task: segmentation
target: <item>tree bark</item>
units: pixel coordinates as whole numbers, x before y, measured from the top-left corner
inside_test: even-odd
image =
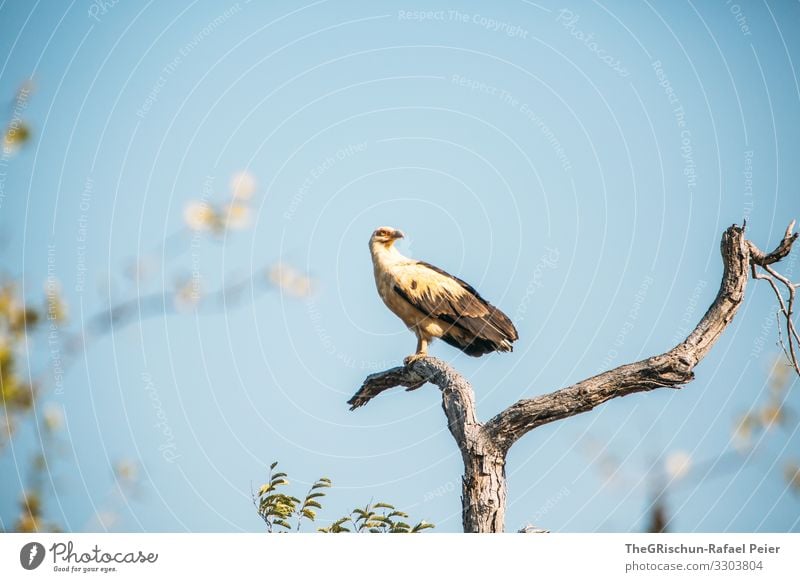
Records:
[[[355,396],[350,399],[351,410],[360,407],[385,390],[398,386],[405,386],[409,390],[413,390],[429,382],[439,387],[442,394],[442,407],[447,419],[449,429],[461,452],[464,466],[464,474],[462,478],[462,524],[465,532],[502,532],[506,502],[505,454],[498,449],[477,420],[473,390],[469,382],[443,361],[436,358],[428,357],[414,361],[406,367],[398,367],[369,376]]]
[[[507,490],[505,470],[505,456],[485,437],[479,440],[472,449],[462,455],[464,463],[464,475],[462,479],[462,522],[464,533],[503,533],[504,526]]]
[[[398,386],[414,390],[429,382],[439,387],[442,394],[442,403],[450,431],[461,451],[464,464],[462,484],[462,517],[464,532],[503,532],[507,490],[505,472],[505,458],[510,447],[529,431],[544,424],[586,412],[611,399],[663,387],[678,388],[694,379],[694,368],[708,352],[731,321],[743,300],[749,270],[753,265],[767,266],[787,257],[798,234],[792,234],[792,222],[778,247],[767,255],[744,238],[744,228],[733,225],[722,234],[721,249],[724,271],[717,296],[701,320],[684,341],[665,353],[607,371],[555,392],[516,402],[484,424],[477,420],[473,391],[468,381],[443,361],[430,357],[415,360],[405,367],[398,367],[368,376],[362,386],[348,402],[352,410],[364,405],[385,390]]]

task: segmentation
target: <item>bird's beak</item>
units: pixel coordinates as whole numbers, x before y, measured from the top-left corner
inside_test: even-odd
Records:
[[[393,239],[399,239],[404,238],[404,234],[403,232],[399,230],[395,230],[392,236]]]

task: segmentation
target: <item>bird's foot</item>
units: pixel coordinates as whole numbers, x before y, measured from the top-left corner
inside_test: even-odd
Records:
[[[411,355],[404,358],[404,365],[407,366],[411,365],[412,363],[416,361],[424,358],[427,357],[427,353],[416,353]]]

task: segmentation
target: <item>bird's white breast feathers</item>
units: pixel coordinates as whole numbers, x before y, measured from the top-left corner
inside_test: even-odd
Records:
[[[408,298],[415,300],[425,296],[435,301],[437,297],[459,297],[466,293],[465,289],[453,278],[443,275],[428,267],[404,256],[393,247],[387,248],[377,245],[372,250],[372,255],[375,279],[378,292],[387,307],[401,319],[410,328],[418,329],[431,337],[440,337],[445,331],[441,322],[416,308],[395,289],[400,289]]]

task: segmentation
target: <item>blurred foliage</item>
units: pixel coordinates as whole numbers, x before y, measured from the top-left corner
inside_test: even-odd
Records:
[[[60,287],[56,284],[48,285],[47,297],[42,306],[28,302],[20,295],[16,282],[0,282],[0,393],[5,425],[0,433],[0,450],[7,443],[14,431],[20,414],[30,411],[33,406],[37,393],[37,388],[34,382],[30,380],[30,370],[20,374],[20,363],[27,355],[29,342],[32,338],[32,334],[46,327],[53,329],[65,320],[67,311],[60,293]],[[45,320],[50,325],[44,326]]]
[[[770,365],[766,393],[760,402],[754,403],[751,409],[737,418],[731,439],[732,450],[724,452],[702,462],[695,462],[689,452],[678,450],[672,451],[665,456],[664,462],[651,477],[659,484],[648,509],[648,532],[666,532],[672,517],[666,507],[667,494],[673,492],[685,479],[696,483],[700,480],[730,472],[738,473],[748,461],[758,458],[759,448],[767,444],[764,438],[780,429],[786,431],[787,440],[797,429],[797,416],[789,400],[791,383],[795,378],[793,370],[779,354]],[[783,476],[789,489],[800,495],[800,464],[793,460],[785,461]]]
[[[98,495],[94,502],[94,512],[88,522],[84,524],[82,529],[86,531],[112,531],[121,521],[123,512],[129,508],[130,500],[139,496],[141,492],[140,466],[135,460],[127,458],[121,458],[112,463],[113,482],[104,495]]]
[[[268,532],[289,531],[300,531],[303,520],[314,522],[317,517],[317,511],[322,509],[321,499],[326,495],[323,490],[332,487],[331,480],[323,476],[313,483],[303,499],[284,493],[280,488],[289,486],[288,475],[283,472],[273,472],[279,463],[275,462],[271,464],[268,482],[261,486],[254,500],[259,515],[266,523]],[[356,508],[348,515],[333,521],[330,526],[318,528],[317,532],[328,533],[417,533],[436,526],[432,524],[422,521],[413,526],[406,522],[408,515],[387,503],[370,503],[362,508]]]
[[[126,324],[156,315],[186,311],[197,308],[202,300],[208,299],[209,306],[225,309],[234,305],[245,290],[262,292],[278,289],[297,299],[311,292],[311,280],[286,263],[267,264],[247,279],[204,294],[194,256],[191,268],[172,265],[174,286],[147,294],[144,286],[153,275],[167,271],[167,264],[198,244],[196,235],[190,240],[187,234],[209,233],[217,240],[229,230],[240,229],[250,225],[251,203],[258,184],[251,173],[242,170],[231,177],[226,201],[213,205],[203,200],[191,202],[186,209],[182,228],[164,240],[152,251],[123,264],[121,270],[128,298],[115,301],[86,319],[83,327],[76,329],[68,325],[68,308],[59,283],[54,276],[48,275],[44,303],[26,301],[20,294],[14,277],[0,280],[0,454],[13,437],[21,440],[15,445],[17,467],[29,464],[29,475],[13,484],[22,494],[15,517],[0,521],[24,532],[59,530],[58,525],[43,518],[44,503],[53,493],[44,496],[44,482],[53,483],[53,472],[69,451],[57,439],[65,427],[64,408],[52,402],[41,402],[55,385],[60,388],[67,370],[97,338]],[[113,484],[99,502],[95,513],[84,527],[88,529],[108,529],[118,522],[120,509],[128,497],[139,494],[141,481],[137,462],[123,459],[113,462]],[[26,118],[28,105],[35,88],[33,80],[25,80],[10,101],[6,120],[0,120],[4,154],[14,153],[32,142],[33,132]],[[304,518],[314,515],[316,496],[312,495],[297,509]],[[16,430],[23,422],[38,425],[33,437]],[[111,287],[97,290],[104,296],[111,296]],[[19,456],[23,450],[31,450],[29,459]],[[272,513],[284,509],[280,504],[270,509]]]
[[[31,457],[27,487],[22,491],[17,507],[18,511],[13,523],[13,531],[25,533],[46,532],[60,532],[61,528],[59,524],[44,517],[43,501],[46,498],[43,487],[46,475],[52,481],[53,476],[48,465],[48,451],[53,451],[58,455],[58,437],[63,424],[63,417],[60,410],[53,403],[48,403],[44,408],[42,423],[42,429],[39,434],[41,439],[41,449]]]
[[[19,415],[30,410],[33,405],[36,393],[35,387],[25,376],[19,372],[20,362],[26,352],[27,335],[36,330],[42,321],[44,311],[39,307],[25,302],[19,294],[16,284],[12,282],[0,283],[0,393],[5,425],[0,435],[0,449],[2,449],[14,432]]]
[[[663,498],[660,497],[652,502],[648,523],[645,529],[646,533],[666,533],[669,531],[668,526],[668,513]]]
[[[800,463],[796,460],[790,460],[785,464],[784,474],[789,486],[794,493],[800,495]]]
[[[681,450],[677,450],[669,453],[666,458],[664,465],[665,473],[671,481],[679,481],[688,475],[692,468],[692,457],[688,452]]]
[[[28,104],[29,99],[35,88],[33,81],[29,79],[20,85],[11,104],[9,119],[3,132],[3,152],[7,154],[12,154],[17,152],[31,140],[32,130],[28,122],[24,119],[23,114]]]
[[[607,439],[586,436],[581,443],[592,467],[603,481],[605,486],[627,491],[644,483],[648,485],[647,505],[643,513],[642,529],[647,532],[666,532],[675,517],[670,511],[668,501],[678,494],[682,485],[696,487],[707,480],[724,476],[734,479],[747,464],[763,459],[774,440],[781,437],[781,444],[787,442],[797,432],[798,418],[793,403],[791,387],[796,378],[792,368],[778,352],[767,369],[766,389],[747,411],[735,418],[729,447],[705,458],[696,458],[692,452],[680,449],[664,451],[659,458],[648,462],[646,467],[623,461],[610,447]],[[786,481],[788,489],[800,496],[800,460],[784,460],[782,478]]]
[[[10,124],[6,129],[4,137],[4,147],[8,150],[13,152],[19,149],[30,140],[31,130],[25,121],[17,121],[17,122]]]
[[[59,526],[53,522],[48,521],[43,518],[41,497],[40,493],[32,491],[25,491],[22,496],[19,505],[19,515],[16,520],[13,527],[14,531],[22,533],[60,532],[61,530]]]
[[[768,387],[766,398],[752,409],[738,418],[734,432],[733,443],[737,450],[744,453],[749,451],[758,437],[774,429],[791,429],[797,425],[797,416],[788,401],[788,389],[794,377],[792,370],[781,358],[777,358],[772,365],[768,380]]]
[[[219,204],[212,203],[204,199],[192,201],[187,204],[184,211],[184,222],[192,231],[208,231],[215,235],[222,235],[229,229],[242,229],[249,225],[251,212],[250,201],[256,188],[256,182],[253,176],[246,172],[240,172],[233,176],[230,183],[229,200]]]
[[[303,274],[290,265],[279,262],[273,265],[269,268],[268,275],[270,282],[277,288],[283,291],[290,296],[297,298],[305,297],[311,294],[312,290],[312,280],[307,276]]]

